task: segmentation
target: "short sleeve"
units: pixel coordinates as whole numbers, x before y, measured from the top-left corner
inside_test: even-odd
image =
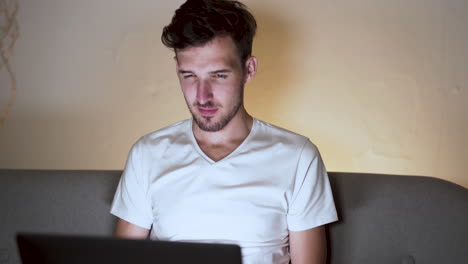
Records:
[[[327,173],[319,152],[315,145],[314,146],[308,139],[302,150],[297,166],[291,201],[288,210],[287,220],[288,224],[288,229],[292,231],[300,231],[323,225],[338,220],[332,193]]]
[[[112,214],[128,222],[150,230],[152,222],[153,222],[151,200],[148,194],[148,175],[144,170],[142,164],[143,163],[142,146],[137,142],[130,151],[124,170],[117,188],[111,208],[111,214]]]

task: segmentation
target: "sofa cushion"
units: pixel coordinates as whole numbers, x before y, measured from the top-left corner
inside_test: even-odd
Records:
[[[17,253],[15,238],[16,232],[62,233],[77,234],[111,235],[114,227],[115,218],[109,214],[110,206],[121,172],[117,171],[44,171],[22,170],[0,170],[0,264],[7,263],[20,263]]]
[[[468,189],[440,179],[425,177],[354,173],[336,173],[330,172],[330,179],[340,220],[328,227],[329,263],[335,264],[414,263],[468,263]],[[115,218],[109,212],[112,199],[122,171],[60,171],[8,170],[0,169],[0,264],[9,263],[20,263],[15,242],[15,233],[20,232],[57,233],[110,236],[114,228]]]
[[[352,173],[330,173],[330,178],[340,221],[329,225],[330,237],[330,254],[331,263],[377,263],[381,264],[392,263],[468,263],[468,189],[444,180],[429,177]]]

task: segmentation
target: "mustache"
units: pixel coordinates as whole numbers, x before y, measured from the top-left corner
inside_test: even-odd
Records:
[[[205,103],[203,104],[198,103],[200,102],[196,102],[192,105],[196,107],[208,108],[212,108],[218,106],[216,105],[215,104],[215,103],[211,101]]]

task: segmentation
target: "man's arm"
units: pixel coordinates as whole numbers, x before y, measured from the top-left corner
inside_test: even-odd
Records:
[[[325,228],[325,226],[320,226],[310,229],[296,232],[292,231],[289,232],[289,238],[291,261],[292,264],[326,264],[327,250]]]
[[[145,228],[140,227],[124,220],[119,218],[117,222],[114,234],[115,237],[133,239],[145,239],[148,237],[149,233],[150,230]]]

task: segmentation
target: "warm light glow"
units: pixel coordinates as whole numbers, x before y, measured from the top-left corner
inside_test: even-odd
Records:
[[[466,30],[468,2],[463,0],[443,2],[434,0],[415,3],[404,1],[296,1],[266,0],[262,1],[245,1],[257,18],[259,29],[254,48],[259,64],[258,76],[246,87],[246,108],[252,114],[261,119],[308,136],[320,149],[328,170],[436,176],[468,187],[468,127],[467,88],[468,35]],[[45,1],[23,1],[17,18],[21,34],[16,46],[13,62],[18,81],[19,92],[6,124],[0,131],[0,168],[81,169],[122,169],[131,144],[144,134],[185,118],[189,117],[176,76],[173,54],[160,43],[160,32],[182,1],[140,1],[129,9],[128,1],[112,1],[113,12],[108,11],[109,6],[87,1]]]

